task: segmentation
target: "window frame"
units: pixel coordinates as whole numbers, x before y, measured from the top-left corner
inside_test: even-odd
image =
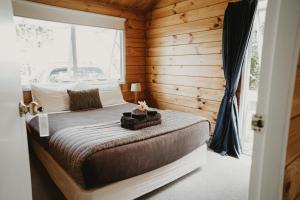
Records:
[[[121,79],[117,80],[119,84],[125,83],[126,72],[125,67],[126,67],[125,34],[125,18],[117,17],[110,16],[87,12],[75,10],[53,6],[46,5],[38,3],[25,1],[21,0],[12,0],[13,5],[14,15],[15,16],[53,22],[66,23],[71,25],[71,42],[73,67],[75,70],[78,66],[77,60],[76,37],[75,25],[79,25],[93,27],[105,28],[117,30],[121,31],[121,49],[120,78]],[[106,84],[111,81],[116,81],[112,79],[108,79],[102,82]],[[29,88],[29,86],[24,86],[24,88]]]

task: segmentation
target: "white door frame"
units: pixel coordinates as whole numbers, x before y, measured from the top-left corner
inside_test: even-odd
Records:
[[[22,98],[22,91],[20,79],[20,70],[17,62],[17,56],[16,35],[15,26],[13,20],[13,12],[11,0],[0,0],[0,67],[1,71],[0,76],[0,109],[1,113],[0,118],[0,180],[0,199],[18,200],[19,199],[28,200],[32,199],[29,160],[29,157],[24,117],[20,117],[18,111],[18,104]]]
[[[265,126],[262,133],[255,133],[254,140],[249,196],[249,200],[278,200],[282,198],[284,170],[290,118],[292,101],[297,64],[298,52],[300,44],[300,0],[269,0],[267,8],[262,58],[262,62],[259,91],[258,96],[257,113],[261,113],[265,118]]]

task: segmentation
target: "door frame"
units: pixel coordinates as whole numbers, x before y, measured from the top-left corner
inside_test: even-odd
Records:
[[[260,86],[258,92],[258,96],[257,113],[264,115],[265,126],[261,133],[255,132],[254,139],[249,194],[249,200],[277,200],[282,199],[284,171],[289,127],[293,93],[298,59],[298,53],[300,45],[300,0],[269,0],[266,15],[262,61],[260,80]]]

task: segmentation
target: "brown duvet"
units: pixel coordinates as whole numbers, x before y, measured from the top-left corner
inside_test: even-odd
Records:
[[[168,111],[160,111],[162,114],[162,124],[137,131],[124,130],[119,126],[118,122],[122,113],[132,110],[135,106],[132,104],[124,104],[96,110],[50,114],[49,118],[50,136],[45,138],[39,137],[38,130],[38,118],[33,118],[28,124],[31,131],[30,137],[38,141],[71,176],[82,187],[86,189],[90,189],[145,173],[163,166],[172,162],[184,156],[203,144],[207,141],[209,134],[209,122],[202,118],[178,112]]]

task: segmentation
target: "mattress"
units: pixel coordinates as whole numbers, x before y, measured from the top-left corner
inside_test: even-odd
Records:
[[[167,127],[167,114],[162,115],[162,124],[156,127],[143,129],[139,132],[133,131],[125,133],[135,136],[127,136],[121,140],[114,137],[118,131],[124,132],[116,123],[112,126],[115,131],[110,133],[111,141],[107,141],[103,144],[96,144],[99,148],[94,148],[93,151],[83,158],[78,172],[70,169],[72,158],[67,155],[74,154],[74,152],[65,153],[69,148],[61,148],[71,144],[73,149],[75,145],[89,147],[86,145],[71,143],[67,140],[75,140],[75,136],[79,137],[77,133],[81,133],[80,137],[85,137],[92,141],[83,130],[87,127],[96,127],[99,135],[103,134],[102,124],[106,124],[110,123],[119,121],[123,112],[131,111],[135,105],[130,103],[95,110],[76,112],[72,112],[49,114],[49,119],[50,137],[39,137],[38,118],[36,117],[32,119],[27,123],[30,130],[29,136],[43,146],[50,154],[81,187],[85,189],[93,189],[114,182],[126,179],[156,169],[172,162],[186,155],[205,143],[209,137],[210,126],[207,120],[201,119],[193,120],[185,123],[181,126],[179,125],[173,130]],[[188,118],[191,116],[178,112],[171,114],[183,119]],[[58,144],[51,142],[55,137],[60,139]],[[65,136],[70,133],[70,138]],[[129,138],[139,138],[134,140]],[[154,134],[155,131],[160,134]]]

